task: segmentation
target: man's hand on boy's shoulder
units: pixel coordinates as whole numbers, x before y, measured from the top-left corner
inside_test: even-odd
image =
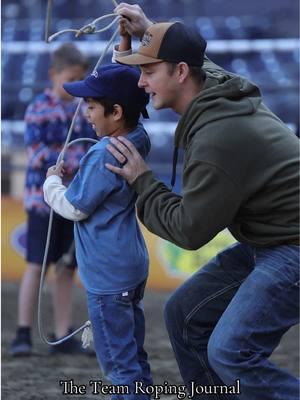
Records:
[[[141,175],[145,172],[149,171],[149,168],[133,144],[127,139],[122,136],[117,138],[111,137],[110,140],[111,144],[108,144],[107,147],[108,151],[122,164],[122,168],[106,163],[105,165],[110,171],[119,175],[126,179],[129,184],[131,184]]]
[[[49,168],[46,175],[47,178],[54,175],[61,177],[63,177],[64,173],[65,172],[63,167],[64,163],[64,162],[62,159],[59,164],[49,167]]]

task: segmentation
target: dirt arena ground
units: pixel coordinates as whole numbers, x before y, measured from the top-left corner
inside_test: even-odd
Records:
[[[14,283],[3,282],[2,287],[2,400],[28,400],[87,399],[109,399],[109,396],[96,395],[89,392],[88,380],[103,380],[97,365],[96,359],[84,356],[67,356],[61,355],[47,356],[47,347],[40,339],[36,329],[34,333],[34,354],[28,358],[12,358],[8,353],[9,346],[14,334],[16,319],[18,284]],[[162,384],[166,381],[171,384],[182,384],[176,363],[169,343],[162,316],[163,305],[168,297],[167,293],[148,291],[145,297],[145,310],[147,321],[147,333],[146,348],[149,354],[155,384]],[[275,362],[299,375],[299,331],[296,326],[288,332],[271,358]],[[69,380],[73,379],[75,383],[88,386],[87,394],[83,396],[79,395],[71,396],[62,394],[62,388],[59,384],[59,380]],[[75,305],[76,315],[75,324],[80,325],[87,319],[84,294],[82,288],[75,288]],[[45,332],[52,332],[52,314],[48,286],[46,290],[44,301],[44,321],[49,321],[49,325],[45,322]],[[161,396],[161,398],[172,400],[178,399],[175,395]]]

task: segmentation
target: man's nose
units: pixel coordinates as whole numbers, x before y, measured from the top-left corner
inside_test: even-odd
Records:
[[[138,85],[140,88],[144,88],[146,86],[146,82],[145,81],[143,72],[142,72],[139,79],[138,84]]]

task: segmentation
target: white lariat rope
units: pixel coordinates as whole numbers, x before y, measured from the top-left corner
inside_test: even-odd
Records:
[[[110,29],[119,18],[116,14],[107,14],[96,19],[89,24],[88,24],[84,26],[79,29],[66,29],[59,31],[48,38],[48,42],[50,42],[55,38],[64,33],[70,32],[74,32],[76,38],[80,37],[83,34],[91,34],[100,33]],[[111,18],[114,17],[114,20],[109,24],[103,28],[98,30],[96,28],[96,23],[108,18]]]
[[[49,41],[49,32],[51,23],[52,7],[52,0],[48,0],[47,7],[46,21],[45,30],[45,42],[48,43]]]
[[[81,331],[84,330],[82,337],[83,347],[84,348],[88,347],[92,338],[92,333],[90,328],[91,322],[87,321],[80,327],[71,333],[59,340],[50,342],[47,338],[44,332],[41,319],[42,311],[42,292],[45,279],[48,253],[50,243],[54,210],[51,208],[50,212],[46,243],[42,266],[38,300],[38,328],[41,339],[48,345],[58,345],[69,339]],[[50,22],[51,18],[52,0],[48,0],[45,35],[46,42],[49,42],[62,33],[72,31],[76,32],[76,38],[84,34],[93,34],[105,31],[111,28],[115,23],[119,21],[120,17],[115,14],[107,14],[96,19],[89,24],[84,26],[78,30],[64,30],[56,33],[49,37]],[[58,165],[63,158],[68,147],[80,141],[87,141],[97,143],[97,140],[89,138],[80,138],[70,142],[71,137],[76,119],[83,101],[82,98],[78,103],[67,135],[65,143],[62,150],[57,159],[56,165]],[[118,27],[114,32],[97,62],[93,70],[95,72],[105,56],[119,31]],[[97,22],[113,16],[116,17],[112,22],[105,27],[97,31],[95,25]],[[115,7],[118,5],[116,1],[111,0]]]

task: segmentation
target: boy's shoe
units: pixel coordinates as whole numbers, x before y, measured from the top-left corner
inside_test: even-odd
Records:
[[[81,344],[81,341],[75,338],[76,337],[71,337],[71,338],[60,344],[56,345],[50,345],[49,348],[49,354],[53,355],[61,353],[66,354],[75,355],[80,355],[95,356],[95,352],[93,350],[89,349],[84,349]],[[51,341],[56,341],[56,338],[54,334],[50,335]]]
[[[17,333],[16,337],[12,343],[9,352],[9,354],[13,356],[14,357],[18,357],[27,356],[31,355],[32,349],[32,343],[30,337],[31,336],[19,334]]]

